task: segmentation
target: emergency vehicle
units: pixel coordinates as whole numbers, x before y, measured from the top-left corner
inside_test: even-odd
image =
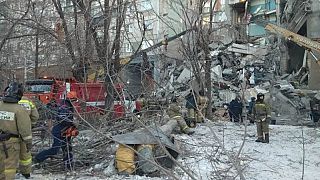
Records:
[[[71,92],[75,95],[77,100],[72,103],[78,112],[83,114],[90,113],[104,113],[106,92],[105,86],[103,82],[97,82],[79,83],[73,78],[60,79],[51,77],[44,77],[39,79],[33,80],[29,80],[25,82],[25,91],[24,95],[32,99],[39,104],[39,102],[45,105],[54,100],[57,102],[65,98],[67,93]],[[132,112],[136,109],[136,105],[134,101],[130,98],[129,93],[125,89],[123,84],[116,84],[115,87],[116,92],[114,96],[114,117],[117,118],[125,117],[128,114]]]

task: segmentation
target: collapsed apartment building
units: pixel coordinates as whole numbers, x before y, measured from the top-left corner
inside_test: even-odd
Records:
[[[320,56],[319,46],[320,28],[316,23],[319,22],[320,4],[318,1],[303,0],[285,1],[267,0],[269,1],[255,0],[248,1],[244,0],[230,0],[228,1],[218,1],[214,9],[214,21],[213,25],[216,30],[211,36],[210,53],[212,61],[212,71],[211,76],[213,83],[213,104],[217,107],[221,107],[243,92],[245,102],[249,102],[251,97],[255,96],[260,92],[267,94],[268,100],[273,107],[273,117],[278,124],[301,124],[301,120],[308,119],[307,123],[313,123],[310,120],[310,101],[317,99],[320,88],[320,67],[317,63]],[[172,75],[170,84],[174,84],[173,89],[180,89],[185,92],[187,90],[179,88],[190,85],[190,80],[194,75],[191,68],[183,65],[174,69]],[[244,89],[240,83],[247,79],[247,85]],[[265,25],[264,25],[253,20],[256,18],[263,20]],[[203,19],[209,17],[204,15]]]

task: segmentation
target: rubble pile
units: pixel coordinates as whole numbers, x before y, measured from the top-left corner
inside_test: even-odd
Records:
[[[247,106],[252,97],[256,97],[259,92],[265,94],[267,100],[270,104],[272,108],[272,118],[279,124],[284,124],[297,125],[303,123],[313,123],[310,119],[310,100],[313,99],[317,91],[305,90],[307,84],[308,74],[304,66],[296,73],[280,75],[279,64],[280,51],[278,46],[272,43],[272,37],[258,39],[256,44],[252,44],[248,43],[244,44],[236,43],[229,41],[222,43],[213,43],[209,45],[211,51],[210,53],[212,62],[211,75],[213,91],[212,90],[213,100],[213,104],[218,110],[228,103],[238,95],[244,98],[245,106]],[[172,70],[171,75],[170,87],[171,91],[175,90],[179,94],[186,94],[190,86],[197,91],[199,86],[196,82],[195,77],[193,73],[192,68],[184,64]],[[202,66],[201,72],[201,76],[204,80],[204,71]]]

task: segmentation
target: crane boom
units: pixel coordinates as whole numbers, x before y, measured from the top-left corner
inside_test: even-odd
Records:
[[[298,34],[292,32],[288,30],[270,23],[268,23],[265,28],[265,29],[270,31],[271,32],[279,34],[283,36],[289,40],[294,42],[300,46],[301,46],[309,50],[313,50],[319,52],[320,54],[320,43],[319,43],[316,41],[311,40],[311,39]]]
[[[145,49],[138,51],[134,54],[126,57],[122,57],[120,61],[120,64],[125,65],[129,63],[130,63],[130,61],[139,56],[143,54],[151,51],[162,46],[163,45],[163,41],[161,41]],[[179,38],[187,33],[192,31],[196,29],[195,28],[191,28],[186,30],[185,30],[173,36],[169,37],[166,39],[166,43],[167,43],[176,39]]]
[[[320,64],[319,60],[314,54],[312,51],[314,51],[320,53],[320,43],[304,36],[297,34],[284,28],[278,26],[269,22],[266,22],[262,20],[254,20],[253,22],[259,25],[264,27],[264,28],[272,33],[278,34],[293,42],[302,47],[308,50],[315,59],[317,60],[318,64]]]

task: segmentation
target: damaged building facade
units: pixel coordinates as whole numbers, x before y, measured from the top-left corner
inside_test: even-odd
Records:
[[[247,102],[258,93],[264,93],[273,107],[273,117],[278,123],[289,124],[297,124],[302,119],[309,118],[310,110],[310,101],[317,99],[320,87],[320,69],[316,60],[320,57],[318,50],[311,50],[310,47],[314,46],[318,47],[320,27],[316,24],[319,22],[319,13],[320,1],[301,1],[297,0],[293,1],[271,0],[267,1],[257,0],[245,1],[247,0],[236,0],[222,1],[216,2],[214,8],[213,29],[217,29],[211,35],[209,48],[212,61],[211,75],[213,90],[213,103],[216,107],[220,107],[224,104],[229,102],[243,91],[245,102]],[[188,78],[194,77],[192,70],[186,66],[179,66],[173,73],[172,81],[182,84],[188,83]],[[253,20],[257,17],[264,20],[264,26]],[[203,14],[204,22],[208,22],[209,15]],[[247,87],[242,86],[242,81],[246,81]],[[210,1],[208,1],[204,8],[209,7]],[[300,40],[305,43],[303,44],[299,43]]]
[[[249,1],[241,0],[228,0],[226,9],[228,16],[228,22],[233,27],[229,34],[232,38],[232,43],[226,46],[226,50],[220,54],[218,58],[228,62],[223,64],[220,76],[230,84],[231,79],[225,79],[236,72],[242,74],[242,78],[246,76],[245,70],[249,70],[250,77],[248,83],[251,87],[247,87],[244,95],[246,100],[260,92],[268,94],[269,101],[273,106],[273,117],[278,123],[295,124],[309,114],[310,106],[310,100],[317,99],[318,90],[320,89],[319,74],[320,76],[320,66],[316,63],[319,59],[319,51],[309,49],[314,45],[318,46],[320,29],[319,23],[319,11],[320,1],[298,0],[291,1],[275,0],[264,1],[260,0],[253,0]],[[233,86],[227,86],[223,91],[219,90],[219,94],[216,98],[217,101],[221,100],[226,103],[235,96],[236,92],[242,88],[235,83],[231,83]],[[264,27],[252,20],[256,17],[260,17],[267,23],[271,23],[276,25],[285,29],[286,31],[277,32],[278,29],[271,32]],[[291,39],[292,32],[307,38],[308,43],[302,45]],[[234,65],[238,58],[238,64],[235,69]],[[226,66],[230,61],[234,63]],[[236,78],[241,79],[241,75]],[[230,96],[230,88],[232,93]]]
[[[280,35],[271,34],[265,30],[265,28],[253,23],[249,23],[251,18],[255,16],[262,16],[265,20],[282,27],[290,31],[309,38],[316,41],[319,40],[319,27],[316,22],[319,22],[319,8],[320,4],[319,1],[305,0],[295,0],[291,1],[279,0],[273,0],[265,1],[261,0],[241,1],[234,1],[230,0],[229,4],[231,7],[231,22],[239,34],[237,40],[244,42],[249,42],[260,46],[273,45],[273,49],[280,55],[276,61],[281,74],[297,72],[302,68],[308,69],[309,76],[308,77],[308,84],[310,89],[320,89],[318,78],[319,70],[316,64],[314,57],[307,52],[307,47],[302,47],[293,42],[287,40]],[[238,38],[240,37],[247,37],[245,38]],[[313,52],[316,54],[319,52]]]

